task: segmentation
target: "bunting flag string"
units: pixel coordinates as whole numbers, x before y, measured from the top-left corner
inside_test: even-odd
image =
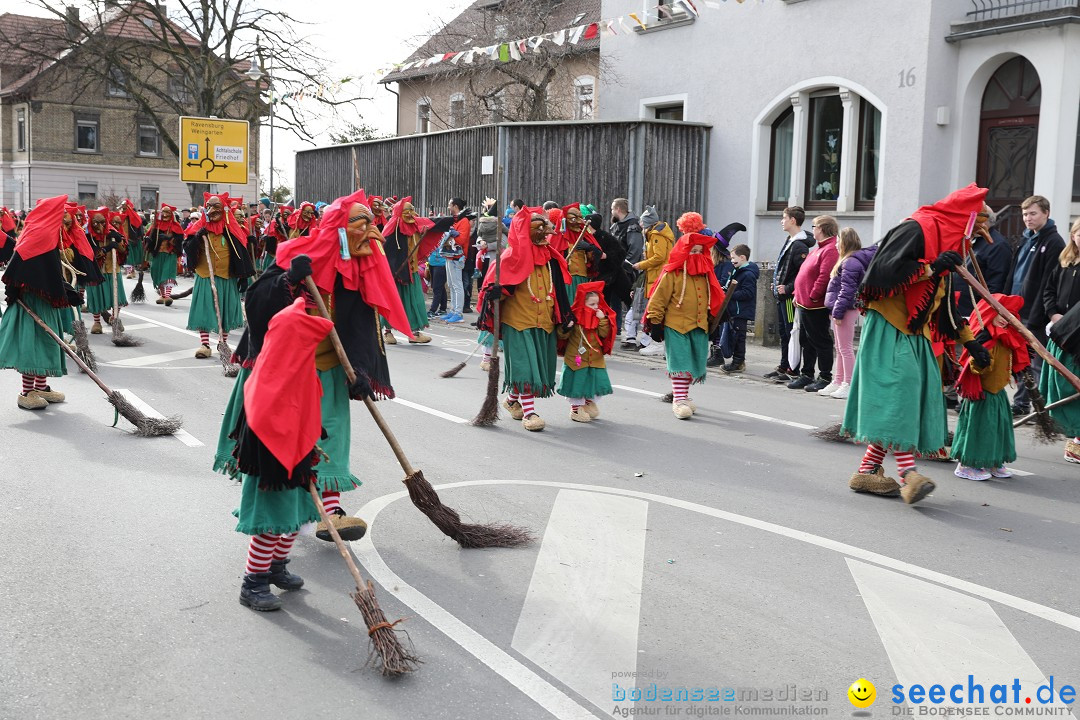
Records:
[[[485,56],[491,61],[505,63],[526,60],[530,54],[541,53],[544,43],[552,43],[558,47],[575,46],[585,41],[646,31],[649,27],[689,18],[696,20],[704,10],[718,10],[730,0],[665,0],[640,12],[633,12],[526,38],[502,42],[486,46],[474,46],[463,51],[447,52],[416,60],[390,64],[359,76],[302,88],[270,97],[273,103],[291,100],[299,102],[307,98],[326,99],[348,82],[356,80],[379,80],[390,73],[430,67],[446,62],[455,66],[470,65]],[[763,4],[766,0],[734,0],[739,5]]]

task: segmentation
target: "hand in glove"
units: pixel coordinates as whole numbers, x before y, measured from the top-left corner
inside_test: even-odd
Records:
[[[78,307],[82,305],[83,297],[82,292],[73,287],[69,284],[65,283],[64,288],[67,301],[70,307]]]
[[[974,365],[982,368],[989,367],[991,363],[991,356],[988,350],[976,340],[972,340],[964,343],[964,347],[968,352]]]
[[[293,285],[301,285],[305,279],[312,274],[312,266],[310,257],[304,254],[299,254],[291,260],[289,269],[286,273],[286,277],[289,283]]]
[[[974,337],[975,341],[981,345],[983,345],[991,339],[991,335],[988,329],[984,328]]]
[[[649,329],[649,334],[652,340],[656,342],[664,342],[664,324],[658,324],[656,325],[651,325]]]
[[[945,251],[938,256],[935,260],[930,263],[931,270],[935,275],[948,271],[952,271],[963,264],[963,260],[959,254],[954,251]]]
[[[358,400],[362,400],[366,398],[374,399],[374,394],[369,382],[362,374],[357,374],[356,379],[349,389],[349,395],[351,399]]]

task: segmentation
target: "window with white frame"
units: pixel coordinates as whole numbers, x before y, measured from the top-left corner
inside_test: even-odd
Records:
[[[106,85],[106,92],[107,96],[112,97],[125,98],[129,97],[129,93],[127,89],[127,79],[125,74],[120,68],[110,68],[108,75],[108,79]]]
[[[595,80],[593,76],[580,76],[574,79],[574,96],[575,100],[574,113],[575,119],[584,120],[588,120],[593,119],[595,107],[594,105],[595,85]]]
[[[21,152],[26,150],[27,132],[26,109],[19,109],[16,113],[16,150]]]
[[[80,113],[75,115],[75,152],[96,153],[100,152],[99,126],[100,122],[98,115]]]
[[[77,194],[79,204],[91,205],[97,202],[98,185],[94,182],[77,182]]]
[[[465,126],[465,98],[463,94],[459,93],[455,93],[450,97],[449,106],[449,123],[451,128],[460,128]]]
[[[425,97],[417,101],[417,111],[416,132],[421,133],[428,133],[430,129],[431,106],[430,99]]]
[[[768,178],[764,205],[770,210],[779,210],[796,200],[809,210],[841,212],[859,210],[874,211],[880,174],[880,150],[882,138],[882,112],[874,104],[845,88],[833,87],[800,92],[791,96],[790,105],[777,109],[768,123]]]
[[[139,119],[137,129],[137,144],[136,151],[138,156],[145,157],[159,157],[161,153],[160,135],[157,128],[152,121],[144,119]]]

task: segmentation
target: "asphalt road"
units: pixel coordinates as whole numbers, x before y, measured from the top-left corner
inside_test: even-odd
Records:
[[[51,383],[68,401],[36,413],[17,409],[18,375],[4,372],[0,455],[3,579],[0,583],[0,718],[250,718],[261,717],[482,718],[613,717],[629,711],[696,718],[749,708],[808,707],[819,715],[852,713],[846,688],[861,676],[878,685],[874,716],[892,715],[891,686],[964,682],[969,672],[989,686],[1019,678],[1032,693],[1044,677],[1080,687],[1080,582],[1075,569],[1080,537],[1080,470],[1061,460],[1060,446],[1036,445],[1027,430],[1018,432],[1017,478],[980,483],[953,478],[953,464],[921,463],[939,489],[917,506],[850,493],[845,482],[862,454],[858,447],[815,440],[806,429],[838,421],[844,403],[756,381],[715,376],[691,391],[700,412],[681,422],[656,397],[669,390],[661,363],[617,357],[608,367],[617,392],[600,402],[602,417],[589,425],[572,424],[562,397],[537,401],[548,429],[530,434],[506,416],[490,430],[465,424],[479,409],[486,383],[476,359],[453,380],[437,377],[473,349],[470,330],[439,326],[433,345],[390,347],[391,372],[400,401],[379,403],[410,459],[468,520],[516,523],[534,530],[538,542],[516,550],[461,550],[403,498],[402,471],[362,404],[353,404],[353,466],[364,487],[343,497],[345,508],[371,523],[369,538],[351,545],[390,620],[399,618],[423,664],[417,673],[389,681],[370,668],[366,629],[348,593],[353,583],[333,545],[300,537],[289,568],[306,578],[304,590],[285,594],[283,611],[261,615],[237,604],[247,539],[233,530],[240,485],[210,471],[220,420],[231,385],[215,360],[194,360],[195,338],[184,330],[188,300],[169,307],[141,304],[124,314],[129,333],[146,340],[142,348],[115,348],[106,335],[91,337],[106,384],[127,390],[163,415],[182,414],[186,437],[136,438],[89,379],[77,373]],[[705,700],[618,702],[619,693],[647,692],[702,687]]]

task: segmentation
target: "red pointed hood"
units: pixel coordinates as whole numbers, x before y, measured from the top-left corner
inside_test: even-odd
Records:
[[[314,234],[320,225],[321,221],[317,213],[309,220],[303,219],[302,214],[305,208],[310,208],[314,211],[317,210],[315,205],[310,202],[302,202],[297,210],[290,214],[287,221],[289,228],[301,231],[308,230],[310,234]]]
[[[293,470],[312,450],[320,438],[322,425],[320,404],[322,391],[315,364],[316,347],[333,329],[333,321],[306,313],[304,298],[298,298],[289,306],[271,317],[262,349],[255,363],[254,370],[244,386],[244,406],[248,425],[270,452],[288,471],[290,479]]]
[[[132,202],[130,199],[125,198],[123,202],[123,207],[121,213],[131,228],[140,228],[142,225],[142,219],[138,212],[136,211]]]
[[[616,332],[616,313],[607,303],[603,294],[605,284],[604,281],[592,281],[581,283],[577,288],[572,307],[573,312],[578,324],[583,330],[588,332],[591,339],[598,339],[598,333],[592,331],[597,331],[600,321],[593,311],[585,306],[586,296],[590,293],[597,293],[599,297],[599,309],[606,315],[609,322],[609,332],[606,338],[599,338],[603,354],[610,354],[613,348]]]
[[[70,230],[66,229],[63,230],[65,248],[73,246],[78,253],[84,257],[92,261],[96,258],[84,231],[77,219],[81,206],[76,203],[67,203],[64,208],[66,213],[70,214],[72,218],[72,224]]]
[[[655,291],[664,275],[670,272],[682,271],[689,275],[702,275],[706,277],[710,286],[709,309],[710,314],[715,317],[722,306],[725,295],[716,276],[709,251],[717,241],[716,237],[694,232],[681,237],[673,247],[663,271],[654,284],[652,290]],[[690,253],[691,249],[698,245],[702,246],[702,252],[698,254]]]
[[[163,202],[155,216],[153,228],[154,227],[155,232],[162,232],[178,234],[184,234],[184,229],[176,219],[176,207]],[[169,221],[162,220],[164,211],[168,210],[171,214]]]
[[[419,234],[423,235],[433,228],[434,222],[428,218],[417,215],[412,223],[407,223],[401,218],[405,203],[411,203],[413,196],[407,196],[396,202],[391,209],[391,216],[381,231],[385,238],[396,232],[406,235]],[[464,244],[469,243],[466,238]]]
[[[39,200],[37,204],[27,215],[23,229],[17,239],[14,252],[26,261],[53,250],[60,249],[63,226],[63,218],[67,196],[62,195],[46,199]]]
[[[921,207],[911,215],[911,219],[916,220],[922,229],[924,240],[924,250],[923,261],[931,262],[943,252],[950,250],[961,254],[965,232],[973,216],[983,209],[984,203],[988,190],[972,184],[955,191],[943,199],[931,205]]]
[[[247,235],[236,219],[230,208],[230,197],[228,193],[204,193],[204,202],[203,211],[198,221],[191,223],[185,231],[186,236],[193,236],[205,227],[208,232],[220,235],[225,233],[226,227],[231,236],[240,242],[243,247],[247,247]],[[207,221],[206,206],[212,197],[216,197],[221,200],[223,208],[222,219],[214,222]]]
[[[515,286],[526,280],[537,265],[546,265],[552,259],[557,261],[562,272],[564,283],[569,284],[571,280],[564,256],[549,245],[537,246],[531,241],[530,232],[533,213],[546,217],[541,207],[523,207],[512,219],[508,235],[508,246],[500,258],[500,284],[505,287]],[[486,286],[494,282],[495,263],[492,263],[484,282]]]
[[[413,333],[396,287],[381,239],[371,239],[372,254],[365,257],[341,259],[338,229],[345,229],[348,223],[348,212],[355,202],[367,207],[367,195],[362,188],[348,196],[338,198],[325,209],[322,221],[314,234],[295,238],[278,245],[275,262],[287,271],[293,258],[300,254],[308,255],[312,262],[312,278],[321,291],[331,294],[335,287],[336,279],[340,274],[345,289],[359,292],[367,304],[375,308],[394,328],[411,337]]]

